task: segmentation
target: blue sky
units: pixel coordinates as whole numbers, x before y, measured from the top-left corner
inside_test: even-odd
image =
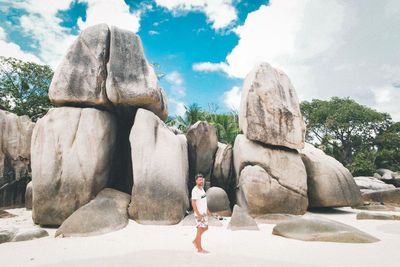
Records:
[[[0,55],[16,57],[49,65],[55,69],[69,45],[83,29],[91,25],[105,23],[134,31],[141,37],[147,59],[162,66],[156,71],[166,75],[159,81],[167,93],[170,115],[182,114],[184,106],[196,102],[206,110],[209,103],[217,104],[220,112],[227,112],[239,106],[241,88],[246,74],[258,63],[265,61],[287,73],[295,87],[300,100],[327,99],[333,96],[350,97],[361,103],[391,114],[395,120],[400,120],[400,48],[400,2],[395,0],[383,0],[378,3],[372,0],[359,1],[271,0],[256,0],[252,1],[238,0],[148,0],[144,1],[70,0],[12,0],[0,0]]]

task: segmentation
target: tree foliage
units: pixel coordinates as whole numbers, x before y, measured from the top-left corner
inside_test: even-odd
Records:
[[[27,115],[34,121],[45,115],[48,109],[54,106],[50,101],[48,95],[48,90],[54,73],[50,67],[46,65],[41,65],[30,62],[26,62],[13,58],[0,57],[0,104],[5,109],[18,115]]]
[[[368,107],[361,105],[349,98],[332,97],[329,101],[314,99],[311,102],[305,101],[301,103],[301,109],[307,128],[306,140],[317,145],[321,148],[328,154],[334,157],[341,162],[352,171],[354,175],[372,175],[375,169],[385,166],[389,166],[393,169],[398,169],[399,145],[395,150],[395,145],[400,139],[399,131],[393,123],[389,114],[385,113],[381,113]]]
[[[209,108],[208,111],[202,109],[197,103],[194,103],[189,106],[185,106],[186,110],[184,116],[180,116],[170,117],[167,121],[167,125],[175,125],[179,129],[185,133],[189,130],[190,127],[198,121],[207,121],[212,124],[216,132],[219,142],[233,144],[236,137],[240,132],[238,122],[238,114],[233,111],[225,114],[217,114],[218,106],[215,104],[209,104]]]

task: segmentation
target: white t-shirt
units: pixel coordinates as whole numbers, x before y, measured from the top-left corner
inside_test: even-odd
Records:
[[[203,188],[201,188],[201,190],[196,186],[195,186],[192,191],[192,200],[196,200],[196,205],[199,213],[202,214],[207,214],[207,205],[206,194]],[[196,213],[195,215],[197,215]]]

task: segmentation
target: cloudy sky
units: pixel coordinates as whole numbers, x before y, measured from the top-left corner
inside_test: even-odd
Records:
[[[158,72],[166,74],[160,81],[168,96],[170,114],[182,114],[184,106],[195,102],[206,109],[210,103],[218,104],[220,113],[238,108],[243,79],[255,64],[265,61],[287,73],[295,87],[300,100],[327,99],[333,96],[350,97],[363,104],[391,114],[395,120],[400,121],[400,0],[332,0],[328,1],[314,0],[151,0],[142,1],[125,0],[0,0],[0,55],[16,57],[25,60],[49,65],[55,70],[66,50],[79,33],[87,27],[99,23],[108,23],[137,33],[142,39],[146,56],[151,63],[160,64]]]

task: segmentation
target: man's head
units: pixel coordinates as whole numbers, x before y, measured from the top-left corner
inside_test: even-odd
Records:
[[[203,186],[204,184],[204,178],[202,174],[200,173],[195,176],[196,185],[199,186]]]

